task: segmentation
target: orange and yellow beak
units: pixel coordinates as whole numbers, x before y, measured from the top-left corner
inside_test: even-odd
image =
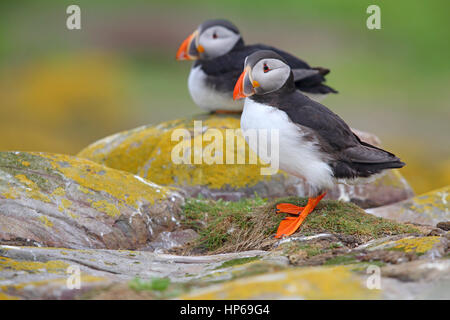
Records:
[[[197,43],[198,31],[195,31],[183,41],[178,50],[176,56],[176,60],[195,60],[199,58],[199,54],[203,52],[204,48],[200,45],[197,46]]]
[[[252,81],[251,78],[251,68],[249,67],[245,67],[244,71],[243,71],[235,85],[233,93],[233,99],[235,100],[247,97],[252,95],[255,94],[255,87],[259,87],[259,83],[256,81]]]

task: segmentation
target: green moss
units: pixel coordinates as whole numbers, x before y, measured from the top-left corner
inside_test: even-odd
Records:
[[[160,292],[164,291],[168,288],[170,283],[170,279],[166,278],[154,278],[147,281],[137,278],[135,278],[129,282],[129,287],[134,290],[139,291],[160,291]]]
[[[136,278],[128,282],[128,288],[137,292],[140,292],[144,294],[145,299],[162,299],[160,300],[170,299],[174,298],[184,293],[188,292],[195,283],[194,282],[180,283],[171,283],[170,278],[153,278],[148,280],[144,280]],[[123,294],[127,295],[126,291],[121,291],[120,299],[123,299]]]
[[[293,254],[299,251],[305,251],[307,255],[308,258],[324,253],[326,250],[322,249],[319,245],[315,244],[306,243],[300,242],[289,242],[284,245],[284,254],[289,255],[289,254]]]
[[[51,190],[51,185],[48,180],[39,173],[45,169],[50,167],[50,165],[47,161],[42,159],[41,157],[24,152],[17,153],[11,152],[0,152],[0,166],[1,170],[6,172],[13,176],[19,175],[21,174],[26,176],[26,178],[33,182],[40,190]]]
[[[237,228],[241,230],[251,229],[254,224],[252,217],[253,212],[256,207],[264,205],[266,201],[258,197],[248,199],[243,199],[237,202],[205,200],[200,198],[194,199],[187,199],[183,209],[185,217],[183,223],[185,227],[191,228],[198,232],[200,236],[196,246],[209,251],[213,251],[219,248],[232,237],[233,231]]]
[[[355,259],[353,255],[345,256],[347,255],[343,255],[341,256],[334,257],[332,258],[327,260],[324,264],[325,265],[343,265],[356,263],[359,261]]]
[[[341,242],[340,244],[339,242],[337,243],[332,243],[329,245],[329,249],[333,249],[340,248],[343,246]]]
[[[254,256],[256,257],[251,257],[239,258],[230,260],[223,263],[218,267],[215,269],[220,269],[238,265],[240,265],[257,260],[261,259],[260,258],[259,256]]]

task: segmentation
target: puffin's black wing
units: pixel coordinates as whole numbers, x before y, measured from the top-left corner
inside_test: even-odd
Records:
[[[337,93],[336,90],[322,83],[326,81],[324,76],[330,72],[330,70],[322,67],[312,68],[309,64],[297,57],[280,49],[262,44],[256,44],[245,46],[251,48],[256,50],[254,51],[263,50],[271,50],[283,57],[288,64],[293,70],[297,69],[301,69],[315,71],[311,76],[302,78],[297,80],[294,78],[296,86],[299,90],[310,93],[322,94],[333,93]]]
[[[208,82],[218,90],[226,92],[233,91],[236,82],[243,70],[245,58],[256,51],[263,50],[273,50],[282,56],[292,69],[302,69],[314,71],[310,76],[303,77],[294,83],[298,89],[305,92],[312,93],[326,94],[331,92],[335,93],[338,92],[322,83],[325,81],[324,75],[328,73],[329,69],[319,68],[312,68],[304,61],[288,53],[273,47],[260,44],[250,45],[245,45],[239,42],[229,53],[210,60],[197,60],[193,67],[201,66],[202,70],[208,75]]]
[[[311,129],[311,133],[318,141],[323,151],[331,157],[330,164],[333,168],[335,177],[340,178],[346,178],[367,177],[386,169],[403,167],[404,163],[393,154],[382,149],[361,141],[351,130],[347,124],[336,114],[321,104],[312,100],[296,91],[290,94],[282,96],[282,100],[276,103],[281,110],[285,111],[291,120],[298,125]]]

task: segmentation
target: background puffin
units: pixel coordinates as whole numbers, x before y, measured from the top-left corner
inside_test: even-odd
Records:
[[[176,60],[196,60],[190,72],[188,83],[189,91],[194,101],[200,108],[210,111],[223,111],[240,112],[243,107],[243,101],[233,101],[232,94],[234,86],[242,70],[245,58],[252,53],[264,49],[270,49],[281,55],[292,69],[296,88],[315,99],[320,101],[326,94],[338,92],[324,84],[325,76],[330,70],[323,68],[311,68],[307,63],[292,55],[276,48],[260,44],[250,45],[245,45],[239,31],[231,22],[224,20],[208,20],[200,25],[181,45],[176,55]]]
[[[238,99],[246,97],[244,108],[241,118],[241,128],[246,136],[245,131],[252,129],[279,130],[279,141],[268,141],[268,144],[278,143],[279,151],[279,167],[289,173],[306,179],[310,186],[310,197],[305,207],[299,207],[289,204],[278,204],[277,209],[281,212],[296,214],[296,217],[289,216],[280,223],[276,237],[289,236],[297,230],[303,221],[325,195],[326,190],[338,182],[355,182],[361,178],[368,178],[386,169],[401,168],[405,164],[393,154],[361,141],[341,118],[323,105],[310,99],[297,90],[294,80],[294,75],[287,61],[276,52],[264,50],[251,54],[245,61],[244,69],[235,86],[233,98]],[[260,155],[260,145],[256,146],[247,141],[252,149]],[[262,155],[267,154],[263,149]]]

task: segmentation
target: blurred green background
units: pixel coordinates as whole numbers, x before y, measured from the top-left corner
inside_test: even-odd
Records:
[[[408,164],[402,171],[418,193],[450,184],[450,90],[450,20],[448,16],[450,5],[449,0],[411,1],[350,0],[230,1],[189,0],[145,1],[44,1],[0,1],[0,150],[44,151],[74,154],[90,143],[107,135],[142,125],[200,113],[191,100],[187,88],[187,79],[190,62],[175,62],[174,55],[181,41],[206,19],[227,18],[237,24],[247,43],[260,42],[277,46],[301,57],[314,66],[331,68],[327,83],[341,93],[327,98],[323,103],[339,114],[353,127],[378,134],[384,146],[399,155]],[[66,7],[77,3],[81,8],[82,30],[66,29]],[[381,7],[381,30],[366,29],[367,8],[372,3]]]

